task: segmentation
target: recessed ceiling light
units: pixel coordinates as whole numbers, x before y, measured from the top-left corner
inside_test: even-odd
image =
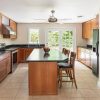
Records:
[[[82,18],[84,16],[79,15],[81,16],[77,16],[78,18]]]

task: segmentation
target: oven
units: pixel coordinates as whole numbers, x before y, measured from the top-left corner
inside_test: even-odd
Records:
[[[11,72],[15,71],[16,67],[17,69],[17,65],[18,63],[17,62],[18,58],[17,60],[18,56],[17,58],[18,54],[18,49],[11,51]]]

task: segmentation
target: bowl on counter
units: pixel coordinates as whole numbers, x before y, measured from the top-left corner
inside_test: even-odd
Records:
[[[49,53],[50,49],[49,47],[44,47],[43,49],[45,53]]]

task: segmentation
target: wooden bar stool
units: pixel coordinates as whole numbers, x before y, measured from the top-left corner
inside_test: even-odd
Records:
[[[61,88],[62,86],[62,82],[72,82],[72,85],[74,83],[77,90],[77,86],[75,76],[74,64],[75,64],[76,53],[75,52],[71,52],[70,57],[70,59],[68,63],[64,62],[62,62],[58,63],[58,73],[59,81],[58,79],[60,86]],[[61,79],[64,77],[69,77],[69,80],[65,80]],[[61,72],[65,71],[66,72],[66,76],[62,74],[64,73]]]

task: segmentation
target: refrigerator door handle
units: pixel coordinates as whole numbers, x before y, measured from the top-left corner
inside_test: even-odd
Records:
[[[96,45],[96,55],[99,55],[99,50],[97,49],[99,49],[98,45],[99,47],[99,42],[97,42]]]

